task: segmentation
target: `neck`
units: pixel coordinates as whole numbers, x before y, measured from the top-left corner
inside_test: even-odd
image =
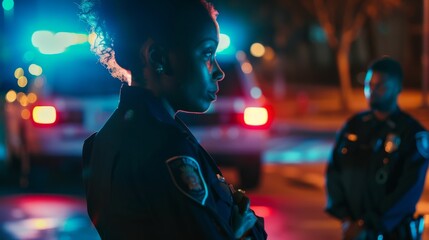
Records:
[[[391,109],[387,111],[373,110],[375,116],[378,120],[383,121],[387,119],[391,114],[397,110],[397,106],[395,104],[395,106],[391,108]]]
[[[171,117],[174,118],[174,117],[176,113],[173,108],[168,101],[164,98],[161,99],[161,100],[164,107]]]

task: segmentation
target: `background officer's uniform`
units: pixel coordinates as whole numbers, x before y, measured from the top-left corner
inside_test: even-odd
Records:
[[[404,236],[404,231],[408,231],[410,221],[415,211],[415,207],[423,191],[429,156],[429,135],[419,123],[407,114],[398,109],[384,121],[378,121],[371,111],[360,113],[351,118],[337,136],[337,141],[327,169],[327,189],[328,201],[326,211],[338,219],[364,220],[364,225],[368,232],[374,234],[384,234],[384,239],[409,239]]]
[[[232,209],[234,205],[230,188],[214,162],[198,143],[183,123],[175,120],[168,114],[160,100],[154,97],[152,93],[142,88],[122,85],[119,107],[101,130],[86,140],[83,151],[84,163],[83,177],[86,189],[88,212],[102,239],[235,239],[232,227]],[[261,217],[250,232],[253,239],[266,239],[266,234],[263,228],[263,220]]]

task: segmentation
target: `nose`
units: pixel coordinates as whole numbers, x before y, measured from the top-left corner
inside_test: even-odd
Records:
[[[222,81],[224,79],[225,75],[221,68],[220,67],[217,61],[218,60],[215,60],[215,64],[214,69],[212,73],[212,77],[214,81]]]

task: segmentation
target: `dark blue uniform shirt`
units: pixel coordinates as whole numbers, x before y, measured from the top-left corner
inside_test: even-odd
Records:
[[[232,214],[233,202],[230,188],[223,178],[221,173],[212,159],[198,143],[183,123],[169,115],[162,103],[148,91],[142,88],[123,85],[118,108],[99,132],[86,140],[83,148],[84,168],[83,174],[86,191],[88,213],[102,239],[234,239],[232,225]],[[251,231],[250,236],[254,239],[265,239],[266,235],[261,217]]]
[[[410,217],[414,214],[416,205],[422,193],[428,164],[429,152],[428,148],[429,136],[423,127],[409,115],[398,109],[386,121],[378,121],[371,111],[358,114],[351,118],[339,133],[327,170],[327,193],[328,197],[327,212],[340,219],[365,220],[365,226],[375,231],[388,233],[392,231],[405,219]]]

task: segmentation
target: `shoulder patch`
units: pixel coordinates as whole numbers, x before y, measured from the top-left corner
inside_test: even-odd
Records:
[[[429,132],[425,131],[420,131],[422,132],[419,132],[415,135],[417,148],[420,154],[425,158],[429,158]]]
[[[204,206],[208,196],[208,191],[207,186],[203,177],[201,171],[200,167],[197,161],[193,158],[189,156],[174,156],[166,161],[167,166],[172,179],[176,187],[184,194],[188,197]]]

